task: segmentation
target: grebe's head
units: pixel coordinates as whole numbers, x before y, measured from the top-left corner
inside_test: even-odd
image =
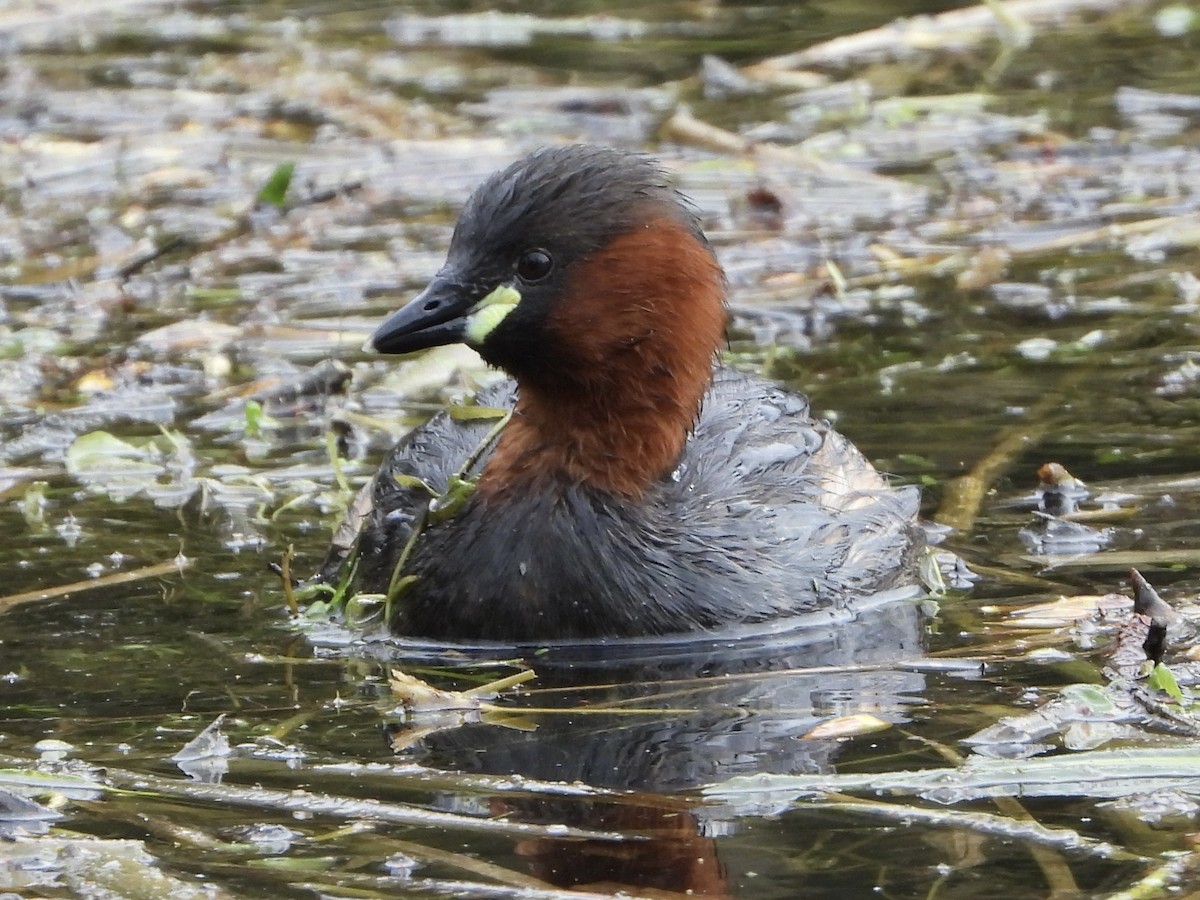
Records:
[[[613,368],[624,368],[633,379],[656,366],[674,378],[707,384],[712,360],[725,332],[724,280],[694,213],[656,162],[637,154],[587,145],[541,149],[487,179],[469,199],[454,230],[446,263],[426,289],[377,328],[368,346],[381,353],[402,353],[462,341],[477,350],[486,361],[511,373],[522,386],[554,390],[568,383],[593,389],[611,383]]]

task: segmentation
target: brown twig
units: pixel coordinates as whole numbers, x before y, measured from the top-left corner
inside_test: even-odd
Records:
[[[299,616],[299,608],[293,587],[293,581],[290,569],[291,562],[294,556],[294,544],[289,544],[281,560],[280,571],[283,589],[288,608],[294,617]]]
[[[171,237],[154,249],[138,255],[116,270],[115,276],[119,279],[125,279],[139,272],[149,264],[167,254],[185,245],[184,237],[176,235]]]
[[[175,572],[181,572],[189,563],[183,557],[126,572],[115,573],[105,576],[50,588],[40,589],[0,597],[0,613],[25,603],[56,598],[90,590],[138,581]]]

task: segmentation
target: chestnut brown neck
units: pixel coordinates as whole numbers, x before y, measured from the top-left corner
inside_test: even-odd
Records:
[[[479,489],[484,498],[527,488],[548,477],[630,498],[640,497],[677,464],[712,377],[712,366],[726,327],[723,275],[710,250],[684,223],[663,216],[616,238],[575,266],[566,294],[548,315],[544,332],[564,362],[552,376],[524,377],[517,373],[518,399],[514,413],[480,479]]]

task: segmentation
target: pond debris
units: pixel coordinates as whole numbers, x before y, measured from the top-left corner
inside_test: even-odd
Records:
[[[281,790],[226,784],[209,784],[109,768],[106,776],[114,790],[139,792],[149,797],[160,796],[224,806],[237,806],[310,816],[326,816],[340,820],[360,819],[423,828],[463,829],[500,835],[588,839],[620,843],[632,837],[618,832],[555,824],[545,825],[483,815],[471,815],[433,810],[416,805],[302,790]]]
[[[221,729],[226,714],[221,714],[171,757],[172,761],[179,762],[189,762],[217,757],[223,758],[233,755],[228,740]]]
[[[821,152],[757,141],[697,118],[686,104],[680,104],[661,128],[663,136],[681,143],[736,157],[749,157],[759,164],[776,163],[794,170],[794,176],[820,180],[827,186],[834,186],[844,191],[850,187],[859,194],[853,199],[866,205],[873,201],[881,202],[883,210],[897,211],[920,208],[928,198],[926,189],[917,184],[829,159]]]
[[[812,728],[801,737],[805,740],[839,740],[893,728],[893,724],[868,713],[858,713],[848,716],[842,716],[827,720]]]
[[[293,617],[297,617],[301,614],[294,589],[298,582],[291,572],[291,563],[295,555],[294,544],[289,543],[284,552],[278,565],[269,564],[269,568],[280,576],[282,587],[289,612]]]
[[[1139,507],[1128,505],[1132,497],[1107,494],[1096,498],[1085,484],[1059,463],[1049,461],[1037,469],[1038,484],[1032,496],[1036,506],[1034,524],[1018,531],[1018,537],[1033,555],[1055,557],[1055,566],[1070,557],[1097,553],[1108,546],[1118,532],[1112,528],[1096,529],[1085,523],[1126,519],[1137,514]],[[1081,509],[1080,504],[1092,500],[1094,508]]]
[[[1036,629],[1052,629],[1069,627],[1085,620],[1100,620],[1132,609],[1131,599],[1120,592],[1101,595],[1080,594],[1060,597],[1054,601],[1039,604],[1018,606],[1009,611],[1004,623],[1010,627]]]
[[[300,790],[274,790],[258,787],[191,781],[106,766],[103,770],[80,765],[86,775],[44,773],[36,771],[14,758],[6,757],[2,762],[11,768],[0,768],[0,789],[15,790],[24,795],[31,791],[58,791],[66,796],[89,800],[139,797],[146,801],[168,798],[196,803],[208,803],[223,807],[237,806],[305,816],[327,816],[335,819],[386,822],[420,828],[465,829],[469,831],[515,836],[594,840],[618,843],[640,837],[615,831],[557,824],[539,824],[483,815],[469,815],[428,809],[415,805]],[[559,786],[559,791],[577,795],[581,789]]]
[[[165,898],[176,900],[233,900],[233,896],[218,886],[210,883],[194,883],[165,873],[141,841],[104,839],[57,835],[0,842],[0,869],[9,877],[0,886],[47,891],[50,896],[64,889],[76,897]]]
[[[1079,502],[1091,495],[1086,485],[1075,477],[1061,464],[1054,462],[1047,462],[1037,470],[1038,484],[1036,491],[1040,509],[1051,515],[1060,516],[1077,511]]]
[[[276,415],[295,415],[309,413],[320,403],[326,402],[331,398],[345,394],[353,378],[353,371],[340,360],[326,359],[303,371],[293,378],[275,378],[269,383],[257,382],[252,385],[254,393],[248,398],[263,404],[268,404]]]
[[[945,594],[947,590],[970,591],[983,576],[978,572],[960,555],[938,546],[945,539],[948,529],[934,522],[921,523],[929,545],[919,567],[918,573],[922,583],[935,598]]]
[[[137,338],[137,343],[158,354],[173,355],[195,350],[216,351],[222,350],[245,333],[241,327],[201,318],[177,321],[145,332]]]
[[[763,92],[768,87],[762,81],[749,77],[732,64],[713,54],[706,54],[702,57],[699,75],[703,95],[706,100],[721,100],[736,97],[742,97]]]
[[[1063,403],[1086,377],[1087,373],[1084,367],[1070,371],[1064,375],[1042,395],[1027,416],[1023,416],[1020,422],[1003,430],[991,450],[976,462],[969,472],[948,482],[941,502],[933,518],[937,522],[960,531],[967,531],[971,529],[993,483],[1011,466],[1018,455],[1037,442],[1050,429],[1051,413]]]
[[[973,756],[959,767],[873,773],[831,773],[804,775],[765,775],[739,776],[704,788],[701,793],[708,801],[733,804],[765,804],[776,813],[805,800],[818,799],[829,792],[910,795],[945,804],[997,797],[1059,797],[1068,796],[1114,799],[1138,793],[1175,789],[1194,796],[1200,783],[1200,757],[1191,746],[1092,750],[1031,759],[1007,759]]]
[[[340,360],[323,360],[313,366],[284,375],[276,375],[258,380],[237,389],[238,396],[221,408],[196,419],[191,426],[216,431],[237,431],[245,428],[249,416],[248,407],[256,403],[261,414],[271,418],[292,419],[331,413],[334,400],[344,397],[353,377],[353,371]],[[262,422],[272,428],[280,427],[280,422]],[[227,396],[229,392],[222,392],[218,397]]]
[[[1105,895],[1104,900],[1149,900],[1173,894],[1188,887],[1193,881],[1197,872],[1200,872],[1200,852],[1192,849],[1167,856],[1159,865],[1154,866],[1134,883],[1126,888]],[[1110,805],[1109,809],[1120,809]]]
[[[148,566],[138,569],[115,573],[68,584],[42,589],[38,589],[0,597],[0,615],[17,606],[27,603],[51,599],[76,593],[130,583],[171,574],[180,575],[191,564],[188,559],[181,555],[169,561]]]
[[[534,86],[506,86],[490,89],[482,101],[465,103],[459,107],[460,111],[482,120],[490,120],[504,127],[550,132],[555,131],[573,133],[586,142],[606,144],[637,144],[650,139],[662,116],[676,101],[676,91],[666,88],[552,86],[541,84]]]
[[[1168,630],[1182,621],[1182,616],[1161,598],[1152,586],[1137,569],[1131,569],[1129,577],[1134,590],[1134,612],[1147,621],[1146,635],[1142,646],[1147,659],[1157,666],[1161,664],[1166,648]]]
[[[200,782],[213,784],[219,783],[228,770],[228,758],[234,754],[229,741],[221,729],[226,715],[221,714],[171,757],[181,770],[191,778]]]
[[[72,754],[76,752],[78,748],[68,742],[53,738],[44,738],[34,744],[33,749],[39,753],[41,761],[52,763],[64,761]]]
[[[1021,627],[1053,628],[1078,640],[1085,634],[1084,623],[1095,623],[1087,639],[1089,643],[1105,633],[1114,636],[1101,673],[1107,684],[1073,684],[1060,689],[1055,697],[1032,712],[1008,716],[963,740],[984,755],[1011,758],[1044,753],[1055,748],[1047,739],[1056,738],[1069,750],[1091,749],[1116,740],[1132,741],[1146,738],[1151,729],[1200,736],[1200,718],[1194,714],[1190,696],[1180,687],[1172,670],[1163,664],[1167,628],[1181,636],[1189,630],[1178,612],[1171,608],[1135,569],[1129,573],[1135,596],[1133,600],[1122,594],[1071,596],[1049,603],[1012,611],[1007,623]]]
[[[1075,684],[1063,687],[1056,697],[1031,712],[1005,717],[963,739],[978,755],[1006,759],[1023,758],[1048,752],[1055,747],[1048,739],[1059,738],[1067,749],[1090,750],[1115,740],[1136,738],[1140,732],[1135,726],[1145,720],[1144,710],[1123,686]]]
[[[1082,556],[1098,553],[1110,544],[1115,532],[1111,528],[1097,529],[1081,523],[1038,512],[1035,516],[1035,524],[1019,530],[1018,537],[1035,559],[1039,557],[1052,557],[1056,560],[1063,557]]]
[[[785,208],[784,203],[777,193],[763,183],[752,188],[745,193],[744,200],[745,211],[751,223],[767,230],[778,231],[783,228],[785,217]]]
[[[49,823],[63,818],[64,813],[43,805],[10,790],[0,787],[0,838],[10,840],[23,835],[38,835],[48,833]]]
[[[1007,0],[1003,3],[987,3],[951,10],[934,15],[920,15],[896,20],[885,26],[821,42],[796,52],[769,58],[752,65],[751,75],[769,80],[777,73],[808,67],[833,68],[939,51],[961,52],[990,39],[1019,43],[1027,42],[1033,28],[1061,28],[1078,22],[1082,16],[1119,10],[1127,5],[1127,0]]]
[[[483,12],[429,16],[412,13],[399,15],[385,23],[385,30],[395,43],[403,47],[438,45],[465,47],[499,47],[528,45],[541,36],[574,36],[600,41],[612,41],[643,37],[652,31],[652,26],[646,22],[607,15],[556,17],[544,17],[531,14],[490,10]]]
[[[156,246],[148,250],[139,253],[116,269],[115,278],[119,280],[127,279],[138,273],[149,264],[187,245],[185,239],[177,235],[173,235],[168,237]]]
[[[1135,568],[1129,573],[1134,592],[1134,614],[1120,629],[1104,672],[1117,683],[1134,683],[1144,677],[1147,690],[1135,690],[1135,694],[1151,714],[1160,718],[1171,729],[1200,735],[1200,717],[1197,713],[1190,688],[1186,690],[1181,686],[1173,669],[1164,662],[1170,636],[1176,643],[1185,642],[1184,653],[1190,653],[1196,632],[1194,625],[1163,600],[1149,582]],[[1189,673],[1189,682],[1195,684],[1195,673]]]
[[[494,699],[502,693],[536,678],[536,672],[527,669],[464,691],[450,691],[436,688],[421,679],[394,668],[388,682],[393,694],[400,702],[400,708],[407,717],[417,717],[425,713],[455,711],[460,712],[509,711],[486,702]]]
[[[897,822],[908,828],[916,823],[992,836],[1011,841],[1028,841],[1042,847],[1081,852],[1106,858],[1137,859],[1136,855],[1122,850],[1114,844],[1089,838],[1069,828],[1042,825],[1027,815],[1002,815],[942,808],[932,809],[907,803],[885,802],[831,792],[826,798],[812,801],[804,805],[851,815]]]
[[[179,432],[164,429],[160,436],[136,444],[119,438],[106,431],[89,432],[76,438],[66,450],[64,460],[67,472],[91,490],[102,493],[119,502],[138,495],[149,496],[158,506],[177,507],[186,502],[200,485],[195,476],[196,460],[190,441]]]
[[[465,691],[450,691],[436,688],[421,679],[393,668],[388,685],[401,704],[390,712],[403,717],[403,721],[388,723],[385,728],[390,748],[396,753],[405,752],[432,734],[458,729],[465,725],[483,723],[499,727],[530,731],[536,728],[525,716],[526,711],[518,707],[505,707],[488,702],[501,694],[535,678],[535,671],[528,669]]]

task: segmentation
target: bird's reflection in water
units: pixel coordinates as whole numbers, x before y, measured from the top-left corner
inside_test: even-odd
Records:
[[[732,829],[699,799],[697,788],[736,776],[761,773],[817,773],[831,771],[840,741],[804,737],[820,722],[865,711],[889,723],[902,723],[923,692],[924,677],[913,663],[921,658],[923,617],[914,601],[893,599],[821,621],[806,621],[786,632],[705,640],[601,643],[543,648],[524,656],[539,677],[511,703],[514,713],[553,706],[555,713],[533,712],[512,721],[517,727],[479,722],[417,735],[402,724],[388,725],[394,748],[424,765],[458,773],[521,777],[532,781],[576,783],[606,790],[564,795],[511,792],[490,798],[486,812],[523,821],[584,827],[629,835],[635,839],[616,841],[540,838],[522,841],[515,849],[534,876],[555,886],[721,895],[729,892],[730,877],[719,855],[717,838]],[[449,662],[443,648],[407,643],[402,647],[403,664]]]

